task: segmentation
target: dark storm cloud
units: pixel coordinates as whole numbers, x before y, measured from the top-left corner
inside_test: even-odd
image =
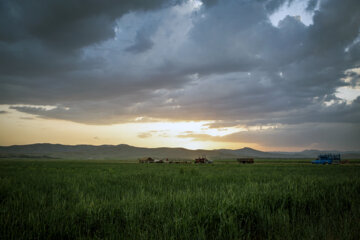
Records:
[[[160,7],[166,1],[160,0],[149,1],[143,0],[134,0],[124,1],[108,0],[104,1],[90,0],[85,1],[77,0],[68,1],[60,0],[54,0],[50,1],[46,0],[29,1],[11,0],[3,0],[0,6],[0,40],[8,42],[14,42],[23,40],[27,38],[36,38],[55,48],[66,49],[74,49],[105,40],[114,36],[114,20],[126,13],[135,10],[148,10]]]
[[[315,10],[316,6],[317,6],[319,1],[317,0],[309,0],[307,6],[306,10],[308,11],[312,11]]]
[[[141,28],[136,31],[136,35],[135,35],[133,44],[126,48],[124,50],[132,53],[141,53],[146,51],[152,48],[154,44],[154,43],[151,38],[158,29],[159,25],[160,25],[160,21],[159,17],[148,16],[148,18],[145,23],[141,26]]]
[[[327,126],[357,126],[360,121],[359,99],[347,103],[335,96],[337,89],[342,86],[359,87],[359,72],[355,69],[360,67],[360,6],[357,0],[338,1],[334,0],[308,1],[306,11],[313,13],[313,24],[307,26],[296,17],[287,15],[274,27],[268,16],[285,5],[290,6],[295,0],[222,1],[206,0],[201,8],[196,1],[105,1],[100,4],[95,1],[2,1],[0,7],[0,104],[24,104],[40,106],[12,106],[16,110],[47,118],[63,119],[77,122],[95,124],[108,124],[133,121],[138,117],[146,119],[193,120],[213,120],[211,127],[270,125],[282,124],[293,128],[305,124],[315,124]],[[54,109],[42,108],[40,105],[54,105]]]
[[[286,4],[290,5],[295,0],[268,0],[270,1],[259,0],[259,2],[264,2],[266,10],[272,13],[278,9],[283,5]]]
[[[353,71],[348,71],[344,73],[346,74],[345,75],[349,82],[351,86],[351,87],[355,88],[360,86],[360,75],[357,73]]]
[[[313,54],[325,54],[331,49],[343,51],[345,47],[353,42],[359,34],[360,16],[360,9],[358,1],[352,0],[346,1],[321,1],[320,10],[316,12],[313,19],[314,23],[309,29],[309,45],[313,48],[309,49]]]
[[[72,1],[54,0],[50,1],[45,0],[29,1],[10,0],[12,1],[3,0],[0,5],[0,73],[13,75],[20,74],[46,74],[48,77],[51,73],[88,68],[87,63],[82,61],[79,50],[84,47],[93,44],[102,42],[115,36],[114,28],[115,24],[115,20],[130,11],[155,9],[161,6],[168,1],[162,0],[149,1],[143,0],[118,1],[108,0],[100,2],[96,0],[92,0],[82,1],[78,0]]]
[[[264,5],[265,9],[270,13],[272,13],[278,9],[283,5],[286,3],[289,5],[295,0],[258,0],[256,1]],[[210,7],[217,4],[222,1],[216,0],[204,0],[202,1],[206,6],[210,6]],[[309,1],[309,10],[313,4],[313,0]]]

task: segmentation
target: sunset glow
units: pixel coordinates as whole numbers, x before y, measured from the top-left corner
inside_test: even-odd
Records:
[[[220,143],[209,141],[199,141],[178,137],[178,136],[190,133],[197,134],[207,134],[213,136],[222,136],[236,132],[240,130],[239,128],[223,128],[219,129],[209,128],[205,125],[212,123],[208,121],[166,122],[130,123],[124,124],[102,125],[91,125],[59,120],[39,118],[31,115],[11,110],[6,106],[2,105],[0,110],[9,112],[6,116],[0,119],[0,130],[2,134],[0,140],[0,145],[13,145],[30,144],[35,142],[44,143],[55,143],[75,145],[80,143],[98,145],[109,144],[113,145],[122,144],[128,144],[133,146],[148,147],[181,147],[191,149],[213,149],[229,147],[236,148],[242,147],[249,144],[229,143]]]

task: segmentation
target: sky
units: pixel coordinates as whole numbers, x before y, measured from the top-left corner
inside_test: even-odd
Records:
[[[266,151],[300,151],[306,149],[337,150],[360,150],[360,5],[358,0],[124,0],[37,0],[33,1],[0,0],[0,145],[13,145],[37,143],[86,144],[126,144],[143,147],[182,147],[192,149],[209,149],[250,147]]]

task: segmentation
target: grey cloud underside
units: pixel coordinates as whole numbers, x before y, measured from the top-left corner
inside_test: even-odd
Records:
[[[278,9],[284,4],[286,4],[290,5],[295,0],[254,0],[257,2],[262,3],[265,8],[268,11],[266,12],[272,13]],[[205,0],[201,1],[207,6],[211,6],[210,7],[219,3],[219,0]],[[310,0],[308,4],[309,5],[308,8],[309,9],[313,8],[313,5],[316,5],[317,0]]]
[[[132,121],[138,116],[174,120],[216,120],[210,127],[282,124],[286,125],[319,124],[357,125],[360,121],[360,98],[347,105],[335,96],[336,89],[342,86],[360,87],[360,79],[356,71],[344,71],[360,67],[360,6],[357,0],[339,0],[307,1],[307,11],[314,12],[313,25],[307,26],[292,16],[285,17],[277,27],[270,24],[269,15],[285,4],[290,4],[294,1],[278,0],[238,1],[204,1],[204,6],[194,11],[188,11],[189,5],[186,1],[144,1],[106,1],[101,4],[95,1],[1,1],[0,6],[0,104],[55,105],[54,109],[14,106],[13,109],[47,118],[53,118],[91,124],[109,124]],[[324,102],[333,102],[328,107]]]
[[[151,49],[154,44],[152,40],[151,40],[149,36],[148,37],[146,33],[144,30],[142,31],[137,32],[135,39],[135,43],[125,49],[125,51],[131,52],[134,53],[141,53]]]
[[[220,137],[218,136],[212,136],[204,134],[185,134],[178,136],[184,138],[189,138],[200,141],[216,141],[223,142],[256,143],[260,145],[274,148],[285,147],[298,147],[306,149],[332,149],[330,150],[342,149],[347,150],[360,149],[360,126],[356,124],[323,123],[322,125],[310,123],[312,124],[301,124],[293,126],[288,126],[280,128],[270,129],[264,130],[244,131],[239,132]]]
[[[71,50],[104,40],[114,36],[114,22],[117,18],[130,11],[139,10],[151,10],[159,7],[166,1],[160,0],[147,1],[145,0],[128,0],[123,1],[109,0],[100,2],[96,0],[89,0],[85,1],[79,0],[54,0],[50,1],[46,0],[27,1],[15,0],[5,0],[0,3],[0,39],[5,42],[11,43],[31,38],[39,39],[46,45],[63,50],[66,49]]]
[[[43,75],[52,78],[52,74],[67,71],[76,71],[80,69],[90,69],[93,67],[92,63],[97,59],[83,59],[82,53],[81,49],[87,46],[100,43],[115,36],[114,27],[117,19],[130,11],[144,11],[156,9],[164,5],[170,5],[166,0],[156,0],[152,1],[142,0],[135,0],[123,1],[109,0],[101,2],[94,0],[81,1],[81,0],[70,1],[56,0],[49,1],[45,0],[30,1],[12,0],[4,0],[0,2],[0,73],[7,75],[21,75],[26,77],[30,75]]]

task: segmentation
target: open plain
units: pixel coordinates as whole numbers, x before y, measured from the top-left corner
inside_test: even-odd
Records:
[[[0,163],[0,236],[4,239],[360,239],[360,165],[352,164],[320,166],[310,164],[305,160],[292,163],[288,160],[284,162],[264,159],[251,165],[215,161],[215,164],[141,164],[119,161],[89,161],[33,159],[29,160],[3,159]]]

